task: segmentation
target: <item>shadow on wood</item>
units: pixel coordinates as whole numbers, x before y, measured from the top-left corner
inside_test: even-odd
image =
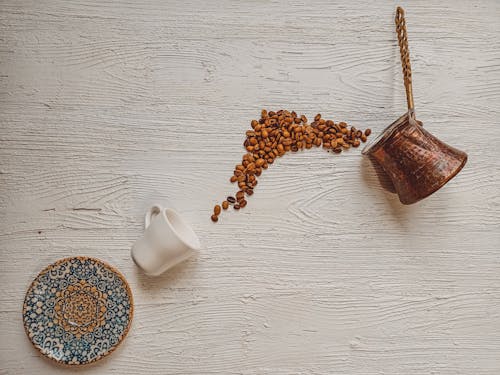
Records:
[[[415,211],[417,205],[407,206],[403,205],[400,201],[390,177],[386,174],[381,166],[369,157],[363,157],[360,163],[362,177],[366,184],[372,189],[376,191],[382,191],[383,194],[378,194],[379,196],[383,196],[384,205],[387,207],[386,211],[391,213],[392,216],[396,218],[400,227],[405,228],[410,228],[410,223],[411,213]],[[376,179],[372,177],[376,175]],[[383,192],[388,192],[388,194]]]
[[[379,184],[383,189],[392,193],[396,194],[396,190],[390,178],[383,169],[373,158],[369,157],[363,157],[361,164],[362,174],[365,181],[369,185],[373,185],[373,179],[368,178],[369,174],[368,170],[369,168],[369,164],[371,164],[376,175],[378,179]]]
[[[150,291],[156,291],[165,288],[174,283],[178,279],[183,278],[186,273],[192,274],[192,267],[188,267],[193,261],[196,257],[195,255],[189,259],[181,263],[166,271],[162,274],[158,276],[149,276],[142,272],[135,264],[134,268],[134,272],[136,275],[138,282],[138,286],[142,289]]]

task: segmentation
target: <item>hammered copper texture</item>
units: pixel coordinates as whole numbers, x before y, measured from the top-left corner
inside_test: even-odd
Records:
[[[401,123],[388,128],[376,144],[372,145],[365,153],[374,158],[382,167],[391,179],[401,202],[405,204],[412,204],[428,196],[439,189],[458,173],[467,162],[467,154],[446,144],[435,137],[414,121],[408,121],[408,114],[396,121]]]

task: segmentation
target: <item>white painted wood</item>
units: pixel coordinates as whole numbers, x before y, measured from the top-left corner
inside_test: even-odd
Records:
[[[242,134],[262,108],[295,110],[310,117],[319,111],[326,117],[378,132],[404,112],[405,102],[393,19],[396,1],[216,1],[2,0],[0,4],[0,253],[1,270],[0,309],[0,374],[61,374],[67,371],[38,356],[23,332],[21,309],[25,290],[41,268],[59,258],[74,255],[93,255],[118,267],[131,283],[136,305],[133,328],[122,346],[111,357],[79,371],[83,374],[476,374],[500,374],[500,163],[498,118],[500,113],[500,3],[496,1],[401,1],[407,12],[417,114],[430,132],[470,154],[467,166],[449,185],[423,202],[405,208],[396,197],[380,187],[376,173],[357,149],[335,157],[318,149],[284,157],[264,174],[246,210],[222,216],[217,226],[208,220],[214,203],[233,191],[227,179],[241,155]],[[193,225],[205,244],[200,255],[160,278],[152,279],[139,274],[129,258],[129,248],[141,232],[143,211],[155,199],[170,199]]]

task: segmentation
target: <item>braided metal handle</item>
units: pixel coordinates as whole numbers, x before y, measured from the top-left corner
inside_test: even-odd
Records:
[[[395,20],[396,26],[396,30],[398,37],[398,41],[400,49],[401,60],[407,99],[408,109],[413,112],[414,108],[414,105],[412,87],[412,79],[410,59],[405,18],[404,16],[405,14],[403,8],[397,6]]]

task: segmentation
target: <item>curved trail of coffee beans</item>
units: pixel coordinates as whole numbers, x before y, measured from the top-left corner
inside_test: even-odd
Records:
[[[345,122],[335,123],[331,120],[324,120],[319,113],[314,117],[314,121],[310,125],[304,115],[298,116],[295,111],[280,110],[276,112],[272,111],[268,112],[264,109],[261,113],[260,121],[252,120],[251,125],[252,129],[247,131],[244,146],[247,152],[242,158],[241,164],[237,164],[229,182],[238,184],[239,190],[234,197],[230,196],[220,205],[216,205],[211,220],[216,223],[222,210],[227,210],[231,204],[236,211],[248,205],[245,196],[251,196],[257,184],[257,178],[277,158],[282,156],[288,151],[296,152],[303,149],[308,149],[321,146],[338,154],[352,147],[359,147],[361,142],[365,142],[372,131],[368,128],[364,132],[353,127],[348,127]]]

